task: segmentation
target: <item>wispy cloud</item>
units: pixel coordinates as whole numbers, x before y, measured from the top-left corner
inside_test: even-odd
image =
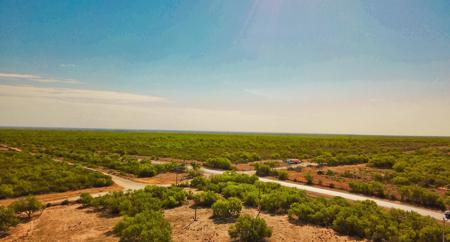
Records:
[[[0,85],[0,96],[4,96],[24,98],[38,98],[58,100],[70,102],[83,103],[100,103],[107,104],[130,105],[128,104],[135,105],[166,102],[164,98],[156,96],[151,96],[122,92],[99,90],[78,89],[66,88],[42,87],[26,86],[4,85]]]
[[[15,73],[4,73],[0,72],[0,80],[16,80],[29,81],[41,83],[53,83],[74,84],[78,84],[82,83],[78,80],[74,79],[60,79],[50,78],[45,76],[33,74]]]

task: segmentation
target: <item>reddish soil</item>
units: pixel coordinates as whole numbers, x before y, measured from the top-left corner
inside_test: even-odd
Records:
[[[120,217],[106,217],[94,212],[89,209],[80,209],[78,205],[69,205],[67,206],[56,206],[47,208],[40,214],[36,214],[30,222],[20,224],[10,230],[10,235],[0,240],[1,242],[24,241],[42,242],[61,241],[73,242],[90,241],[98,241],[115,242],[119,239],[113,236],[111,231],[114,226],[120,219]]]
[[[49,202],[67,199],[72,197],[76,197],[85,192],[88,193],[97,193],[109,191],[116,191],[123,190],[121,189],[123,188],[116,184],[107,187],[91,188],[73,191],[64,192],[60,193],[52,193],[48,194],[36,195],[36,198],[40,201],[45,204]],[[12,198],[10,199],[4,199],[0,200],[0,205],[2,205],[6,206],[20,198]]]
[[[306,183],[307,181],[305,177],[306,174],[310,174],[313,178],[313,185],[337,189],[339,190],[350,191],[350,187],[348,185],[349,182],[354,181],[365,182],[374,181],[375,174],[382,174],[382,172],[386,172],[386,170],[382,170],[375,168],[369,167],[365,164],[360,164],[356,165],[347,165],[332,167],[324,167],[320,168],[316,167],[303,167],[301,171],[296,171],[294,170],[288,171],[288,180],[296,182]],[[399,200],[400,196],[398,189],[395,185],[391,184],[384,184],[388,195],[393,196]],[[327,175],[327,170],[334,172],[334,175]],[[346,177],[345,173],[351,176],[352,177]]]
[[[275,166],[273,167],[287,167],[288,165],[282,161],[280,160],[262,160],[260,161],[251,162],[245,163],[240,163],[235,165],[237,171],[248,171],[253,170],[255,169],[254,165],[256,164],[254,163],[275,163]]]

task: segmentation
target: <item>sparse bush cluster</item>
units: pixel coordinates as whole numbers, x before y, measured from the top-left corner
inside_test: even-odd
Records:
[[[373,181],[367,182],[363,182],[353,181],[348,183],[349,186],[352,192],[365,194],[366,195],[381,197],[385,197],[385,188],[383,184],[379,182]]]
[[[150,210],[145,210],[137,214],[133,217],[125,216],[114,228],[114,233],[118,235],[121,242],[140,242],[144,241],[167,242],[173,241],[171,239],[171,227],[169,222],[164,219],[163,215],[160,211]]]
[[[400,188],[401,200],[404,201],[419,204],[425,206],[437,208],[441,209],[445,209],[446,208],[445,199],[435,192],[430,191],[426,189],[416,186],[403,186]]]
[[[199,206],[210,207],[218,200],[219,200],[221,196],[218,194],[214,192],[210,191],[206,191],[206,192],[199,193],[194,195],[193,198],[195,205]]]
[[[374,166],[372,167],[383,168],[388,169],[393,167],[394,163],[395,165],[396,158],[392,156],[376,156],[378,157],[371,158],[369,162],[369,165]]]
[[[18,224],[19,220],[19,216],[22,214],[26,214],[27,218],[30,219],[33,213],[37,212],[43,208],[43,206],[34,196],[28,196],[23,198],[19,199],[8,206],[9,207],[0,206],[0,236],[8,233],[10,227]]]
[[[319,156],[314,159],[317,162],[321,164],[325,164],[328,166],[348,165],[366,163],[369,161],[368,157],[364,155],[355,155],[351,154],[349,155],[339,154],[335,156],[331,156],[330,154],[325,154],[320,156]]]
[[[237,238],[243,242],[254,242],[263,241],[265,237],[271,237],[273,231],[268,227],[266,223],[262,218],[256,217],[255,218],[249,215],[241,215],[237,220],[235,224],[230,226],[229,230],[229,234],[231,238]]]
[[[209,167],[218,169],[227,170],[231,170],[232,168],[232,164],[230,160],[226,158],[220,157],[216,157],[218,158],[210,158],[205,161],[205,165]]]
[[[239,216],[240,212],[242,208],[241,200],[237,198],[231,197],[233,198],[224,199],[220,199],[218,200],[212,205],[213,215],[216,218],[225,218],[225,219]]]
[[[125,215],[122,221],[115,226],[114,231],[120,237],[120,241],[128,242],[149,241],[171,241],[171,229],[170,225],[164,218],[161,211],[164,208],[171,208],[179,206],[186,200],[187,194],[179,187],[168,187],[170,188],[151,186],[147,186],[145,189],[132,192],[112,192],[98,198],[94,198],[85,194],[81,196],[80,200],[86,206],[92,206],[98,209],[104,210],[114,214]]]
[[[281,180],[286,180],[288,177],[288,172],[285,170],[277,170],[273,168],[270,164],[258,163],[255,164],[256,175],[261,177],[268,176],[274,176]]]
[[[227,152],[222,156],[236,163],[244,163],[261,160],[261,156],[254,152],[240,151],[238,152],[233,152],[231,153]]]

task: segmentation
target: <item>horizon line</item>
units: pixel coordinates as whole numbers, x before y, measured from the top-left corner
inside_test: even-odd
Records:
[[[406,135],[384,134],[362,134],[340,133],[329,133],[291,132],[261,131],[234,131],[212,130],[195,130],[159,129],[144,129],[122,128],[94,128],[78,127],[44,126],[8,126],[0,125],[0,129],[24,129],[47,130],[63,130],[72,131],[81,130],[92,131],[106,131],[127,132],[170,133],[188,133],[219,134],[237,134],[272,135],[301,136],[305,136],[309,135],[314,136],[366,136],[389,137],[401,137],[412,138],[416,137],[421,138],[450,138],[450,135]]]

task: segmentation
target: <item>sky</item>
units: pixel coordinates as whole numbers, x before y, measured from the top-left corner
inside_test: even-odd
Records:
[[[450,1],[444,0],[423,1],[409,0],[384,1],[284,0],[192,0],[117,1],[113,0],[45,1],[0,0],[0,126],[188,130],[397,135],[450,135]]]

